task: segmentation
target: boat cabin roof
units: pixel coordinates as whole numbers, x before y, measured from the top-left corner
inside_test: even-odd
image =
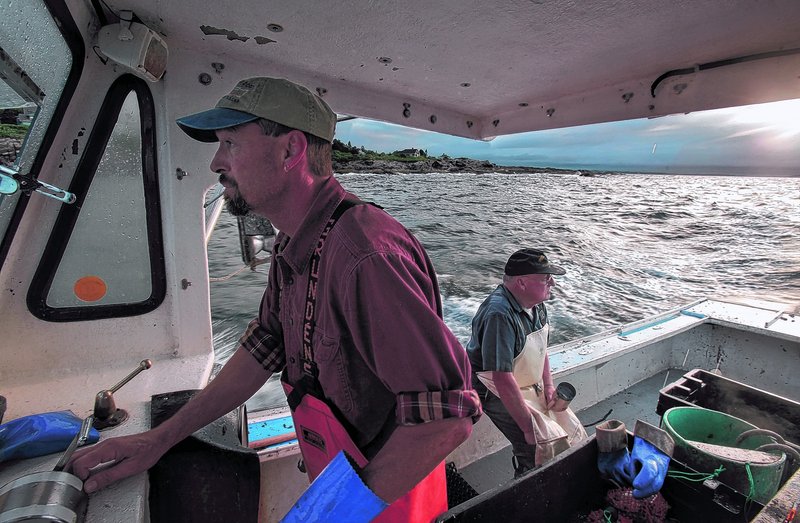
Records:
[[[310,0],[287,2],[240,1],[233,4],[200,0],[169,2],[158,0],[108,0],[103,2],[115,13],[128,9],[167,40],[171,59],[178,49],[191,49],[208,57],[208,63],[196,65],[214,78],[225,75],[224,66],[233,60],[249,63],[252,75],[284,76],[317,90],[338,113],[381,120],[412,127],[480,139],[519,132],[648,117],[796,98],[800,95],[800,2],[785,0],[754,3],[747,0],[598,0],[591,2],[533,0],[432,2],[409,0],[403,2],[346,0],[321,3]],[[104,9],[110,23],[118,20],[108,9]],[[226,88],[238,78],[225,78]]]

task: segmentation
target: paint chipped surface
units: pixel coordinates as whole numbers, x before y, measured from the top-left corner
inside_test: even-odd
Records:
[[[227,39],[232,41],[235,40],[245,42],[251,37],[245,36],[239,36],[236,32],[226,29],[222,29],[210,26],[205,25],[201,25],[200,28],[202,32],[206,35],[222,35],[227,37]]]
[[[242,35],[228,29],[214,27],[207,25],[201,25],[200,28],[203,33],[210,36],[217,35],[225,36],[229,41],[238,40],[236,41],[246,42],[251,38],[250,36]],[[258,35],[259,36],[252,37],[257,44],[262,45],[272,43],[276,43],[277,41],[270,38]]]

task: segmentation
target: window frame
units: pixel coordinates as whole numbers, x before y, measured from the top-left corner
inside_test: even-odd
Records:
[[[52,119],[49,123],[28,174],[37,179],[43,165],[58,132],[65,113],[75,91],[83,70],[85,47],[81,34],[65,3],[58,0],[44,0],[44,4],[55,21],[71,54],[72,62],[70,70],[60,98],[54,110]],[[2,268],[7,257],[13,239],[21,221],[31,195],[21,193],[13,211],[4,235],[0,244],[0,268]]]
[[[34,275],[27,297],[28,309],[39,319],[56,322],[80,321],[140,315],[156,309],[164,300],[166,293],[166,276],[161,219],[160,194],[158,181],[155,106],[149,87],[145,81],[131,74],[123,74],[111,85],[102,105],[69,189],[77,197],[76,204],[61,207],[40,262]],[[107,144],[116,126],[121,109],[130,92],[135,92],[139,104],[141,132],[144,199],[151,277],[151,295],[143,301],[121,304],[52,307],[47,304],[47,297],[54,278],[80,214],[81,207],[105,152]]]

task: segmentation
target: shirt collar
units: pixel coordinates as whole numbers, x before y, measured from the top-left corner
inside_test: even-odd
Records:
[[[288,240],[282,253],[283,259],[291,268],[294,272],[299,274],[304,272],[308,264],[314,249],[324,228],[338,206],[345,198],[346,192],[334,176],[330,176],[322,185],[317,195],[302,221],[295,235]]]
[[[500,284],[498,287],[502,292],[511,305],[514,310],[518,312],[527,313],[526,309],[524,309],[510,291],[506,288],[504,284]]]

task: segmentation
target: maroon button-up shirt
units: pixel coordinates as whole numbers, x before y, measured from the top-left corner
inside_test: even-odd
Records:
[[[343,214],[325,241],[320,263],[313,348],[323,394],[344,419],[353,440],[370,460],[397,425],[410,425],[451,417],[478,417],[481,412],[479,398],[470,385],[470,366],[467,354],[443,321],[440,294],[433,266],[422,246],[412,234],[380,208],[367,204],[354,206]],[[334,177],[328,178],[294,238],[279,233],[275,243],[268,282],[258,319],[253,321],[239,343],[272,373],[285,367],[290,385],[301,379],[302,330],[311,255],[328,220],[347,193]]]

